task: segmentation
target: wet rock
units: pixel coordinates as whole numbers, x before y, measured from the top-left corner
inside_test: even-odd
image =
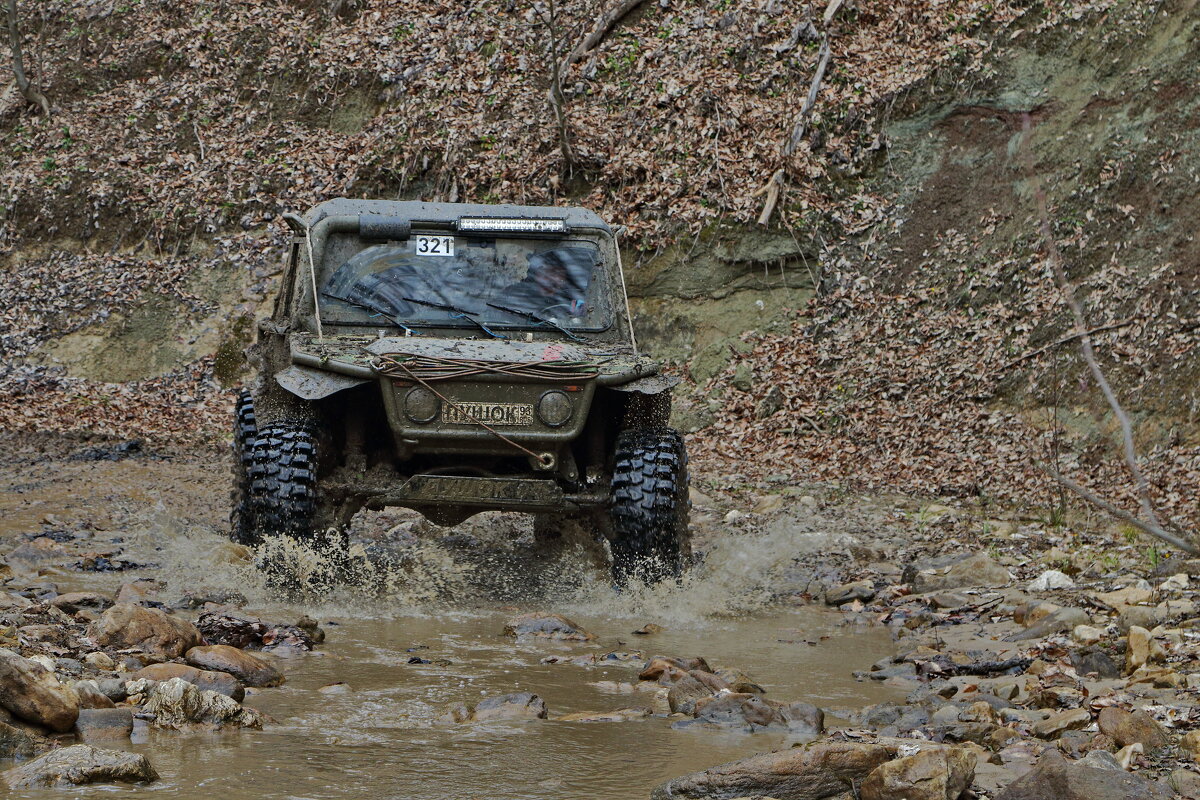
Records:
[[[694,705],[694,720],[676,723],[675,727],[685,727],[692,724],[704,724],[739,728],[750,732],[770,728],[786,728],[800,735],[815,737],[823,731],[824,713],[816,706],[801,702],[786,705],[764,699],[756,694],[725,692],[697,700]]]
[[[651,709],[642,707],[643,708],[629,708],[603,712],[577,712],[552,718],[557,721],[572,722],[625,722],[649,717],[652,713]]]
[[[715,692],[711,688],[690,675],[686,674],[673,683],[667,695],[669,707],[672,713],[694,714],[697,702],[712,696]]]
[[[351,693],[351,687],[345,682],[337,682],[330,684],[324,685],[318,688],[319,692],[326,695],[343,694]]]
[[[167,587],[163,581],[151,578],[140,578],[121,585],[116,594],[114,600],[116,604],[153,605],[163,605],[157,599],[158,593]]]
[[[85,741],[100,739],[129,739],[133,730],[133,712],[131,708],[125,707],[119,708],[112,707],[82,709],[76,723],[76,732]]]
[[[871,601],[876,595],[873,582],[869,580],[844,584],[829,591],[826,596],[826,604],[833,606],[841,606],[856,601],[865,603]]]
[[[50,742],[37,735],[5,722],[0,722],[0,758],[26,758],[50,747]]]
[[[653,623],[648,623],[631,633],[638,635],[651,635],[663,632],[666,628],[660,625]]]
[[[744,693],[749,693],[764,694],[766,690],[755,682],[755,681],[743,672],[735,669],[717,669],[714,674],[719,678],[725,682],[732,691]]]
[[[1034,580],[1029,583],[1027,589],[1033,592],[1041,592],[1059,589],[1065,589],[1072,588],[1076,585],[1073,580],[1061,571],[1052,569],[1045,571]]]
[[[315,640],[312,634],[300,627],[265,621],[248,615],[224,611],[201,614],[196,625],[209,643],[227,645],[241,649],[251,648],[268,650],[287,647],[308,651],[315,647]]]
[[[684,658],[656,655],[650,659],[639,674],[639,680],[652,681],[660,681],[665,675],[669,678],[679,678],[681,673],[687,673],[696,670],[712,674],[712,670],[704,659],[699,657]]]
[[[282,685],[285,677],[269,663],[251,654],[227,645],[211,645],[190,648],[184,656],[187,663],[200,669],[230,673],[248,687],[270,687]]]
[[[1114,707],[1106,707],[1099,713],[1098,724],[1101,732],[1111,737],[1121,748],[1137,743],[1141,743],[1147,753],[1170,744],[1170,739],[1165,729],[1145,711],[1137,710],[1132,712]]]
[[[1079,729],[1085,727],[1091,723],[1091,715],[1086,709],[1078,708],[1069,710],[1051,713],[1047,718],[1036,723],[1032,727],[1032,731],[1035,736],[1045,739],[1054,739],[1066,731]]]
[[[439,721],[453,723],[464,723],[470,721],[471,715],[471,710],[465,703],[459,702],[453,704],[446,708],[438,718]]]
[[[595,635],[583,629],[570,619],[556,614],[531,613],[518,616],[508,621],[504,628],[504,635],[516,637],[526,636],[549,639],[571,641],[590,641],[596,638]]]
[[[100,709],[111,708],[115,705],[107,695],[102,692],[94,681],[88,680],[82,680],[74,683],[73,688],[79,698],[80,709]]]
[[[184,680],[202,690],[218,692],[239,702],[244,699],[245,691],[243,684],[234,676],[226,672],[203,670],[193,666],[171,662],[149,665],[135,672],[131,677],[135,679],[147,679],[158,682],[179,678]]]
[[[81,610],[88,610],[98,612],[102,612],[113,605],[113,601],[97,592],[70,592],[72,593],[61,594],[49,601],[51,605],[69,614],[74,614]]]
[[[0,705],[20,718],[43,726],[57,732],[65,732],[73,727],[79,711],[79,698],[73,689],[61,685],[52,671],[7,649],[0,649]]]
[[[545,702],[537,695],[527,691],[482,699],[475,707],[469,720],[476,722],[500,720],[546,719],[547,709]]]
[[[197,724],[219,729],[227,726],[260,729],[262,725],[262,717],[257,711],[244,707],[228,696],[211,691],[202,690],[180,678],[173,678],[167,681],[151,685],[149,681],[130,681],[128,687],[131,694],[144,694],[144,711],[155,716],[154,725],[161,728],[181,728],[190,724]]]
[[[971,784],[974,776],[975,757],[964,748],[954,747],[931,747],[880,765],[868,775],[859,790],[860,800],[957,800]]]
[[[1121,670],[1117,663],[1105,652],[1097,648],[1086,648],[1070,652],[1070,661],[1073,667],[1079,675],[1084,676],[1094,674],[1101,679],[1113,679],[1121,677]]]
[[[202,644],[201,632],[195,626],[186,621],[172,616],[161,610],[125,603],[114,605],[87,628],[88,636],[100,646],[120,649],[137,648],[149,653],[167,658],[177,658],[189,649]]]
[[[984,553],[976,553],[944,567],[923,570],[916,573],[912,580],[914,591],[921,593],[970,587],[995,587],[1007,585],[1013,578],[1006,569]]]
[[[326,635],[324,630],[315,619],[304,615],[296,622],[296,627],[305,632],[314,643],[321,643],[325,641]]]
[[[54,788],[97,783],[144,783],[156,781],[159,777],[144,755],[111,750],[103,750],[84,744],[80,744],[52,751],[38,758],[0,774],[0,782],[7,784],[10,789]]]
[[[247,602],[245,596],[238,592],[230,590],[213,590],[199,589],[185,592],[181,598],[173,604],[173,608],[192,610],[203,608],[207,605],[240,607]]]
[[[1052,750],[1046,752],[1032,770],[1012,783],[999,794],[996,800],[1114,800],[1172,800],[1171,790],[1138,776],[1124,772],[1077,762],[1069,762],[1060,754]]]
[[[822,800],[849,797],[851,786],[859,786],[871,772],[889,759],[888,749],[877,744],[823,741],[768,754],[758,755],[673,779],[657,787],[651,795],[652,800],[674,800],[678,798],[708,798],[724,800],[749,796],[767,796],[781,800]]]

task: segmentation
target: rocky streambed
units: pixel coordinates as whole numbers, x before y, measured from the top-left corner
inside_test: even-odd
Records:
[[[696,480],[695,525],[703,560],[683,584],[614,593],[584,552],[537,554],[520,518],[483,517],[443,530],[403,513],[374,515],[355,523],[361,580],[316,596],[282,598],[256,578],[252,553],[223,541],[226,472],[221,459],[49,440],[17,443],[1,463],[0,526],[0,775],[13,797],[108,794],[113,788],[175,796],[486,798],[653,797],[818,799],[1121,798],[1199,797],[1197,562],[1144,559],[1142,546],[1108,530],[1050,526],[1028,515],[902,498],[854,496],[828,486],[740,485],[726,477]],[[322,574],[321,554],[298,550],[287,555],[296,571]]]

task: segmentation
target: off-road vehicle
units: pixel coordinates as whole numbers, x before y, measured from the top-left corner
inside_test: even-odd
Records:
[[[486,509],[535,514],[535,535],[551,540],[569,520],[582,520],[609,541],[615,578],[621,582],[636,572],[651,581],[678,574],[689,557],[687,461],[683,438],[668,426],[672,380],[636,348],[615,236],[598,216],[585,209],[336,199],[319,205],[303,217],[286,215],[293,237],[277,300],[250,353],[259,375],[253,390],[240,393],[236,414],[233,537],[246,544],[281,535],[302,539],[336,536],[359,508],[413,508],[438,525],[452,525]]]

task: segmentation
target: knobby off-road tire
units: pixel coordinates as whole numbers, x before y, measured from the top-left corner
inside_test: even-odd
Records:
[[[251,545],[257,542],[257,530],[250,500],[250,476],[252,460],[252,451],[258,432],[253,400],[249,391],[243,389],[238,396],[235,408],[233,439],[233,474],[231,524],[231,540],[241,544]]]
[[[617,584],[624,584],[633,576],[649,583],[680,576],[691,555],[688,521],[689,511],[687,457],[683,437],[673,429],[664,426],[621,431],[617,439],[612,484],[611,531],[612,571]]]
[[[272,423],[261,428],[252,448],[250,470],[250,503],[256,526],[256,542],[271,536],[288,536],[301,541],[311,541],[314,537],[317,512],[317,478],[318,456],[316,436],[310,427],[292,423]]]

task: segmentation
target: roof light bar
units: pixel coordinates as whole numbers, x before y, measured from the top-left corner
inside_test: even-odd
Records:
[[[461,232],[490,233],[523,233],[546,234],[565,234],[569,231],[564,219],[510,218],[465,217],[457,219],[456,229]]]

